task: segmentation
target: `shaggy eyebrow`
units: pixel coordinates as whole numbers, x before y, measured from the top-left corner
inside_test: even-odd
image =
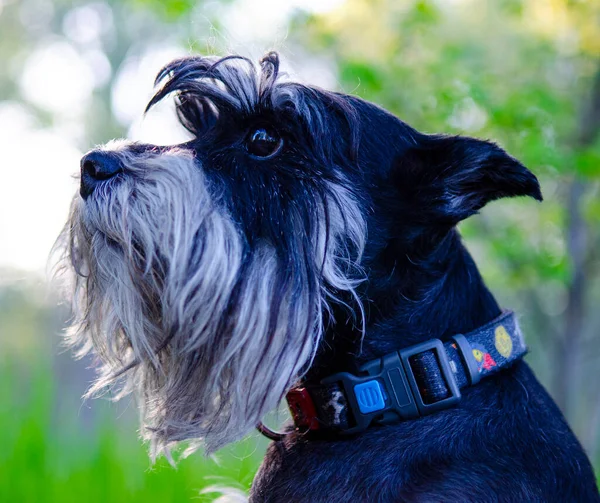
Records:
[[[221,58],[196,56],[181,58],[170,63],[159,71],[155,83],[161,86],[146,106],[146,111],[171,94],[176,94],[176,109],[180,122],[193,135],[198,136],[217,121],[220,115],[230,116],[241,115],[246,117],[267,111],[291,113],[315,141],[314,146],[319,156],[331,158],[339,148],[333,138],[337,135],[331,120],[331,113],[338,114],[347,130],[337,132],[349,136],[352,153],[357,151],[360,132],[360,123],[353,105],[345,96],[295,82],[283,80],[277,53],[270,52],[256,65],[247,58],[235,55]]]

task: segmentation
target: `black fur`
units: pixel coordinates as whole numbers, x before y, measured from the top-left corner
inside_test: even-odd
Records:
[[[303,268],[307,261],[295,259],[311,244],[292,231],[297,217],[309,228],[313,223],[316,201],[322,202],[328,190],[326,181],[346,186],[360,201],[367,221],[368,239],[361,265],[367,278],[358,291],[365,308],[365,339],[344,307],[334,308],[326,336],[305,379],[315,381],[340,370],[354,371],[362,362],[434,337],[446,340],[455,333],[466,333],[498,316],[500,308],[484,283],[454,226],[492,200],[511,196],[530,196],[541,201],[540,187],[534,175],[495,144],[471,138],[422,134],[378,107],[357,98],[290,83],[277,82],[279,62],[272,53],[263,60],[260,76],[247,60],[226,58],[217,62],[203,58],[187,58],[168,65],[158,77],[166,82],[149,106],[173,92],[177,93],[179,118],[196,139],[180,147],[193,149],[212,183],[244,232],[249,250],[264,238],[276,244],[291,273],[280,282],[313,278]],[[252,489],[251,502],[335,502],[578,501],[600,501],[591,464],[558,409],[523,361],[465,391],[459,406],[421,419],[373,428],[354,438],[311,438],[291,431],[284,441],[272,443]],[[250,157],[243,144],[249,130],[258,127],[274,128],[284,140],[283,150],[272,159],[261,160]],[[296,96],[285,100],[285,88]]]

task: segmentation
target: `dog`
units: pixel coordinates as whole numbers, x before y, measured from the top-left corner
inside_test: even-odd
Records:
[[[256,425],[273,439],[249,493],[252,502],[556,502],[600,502],[592,466],[561,413],[522,358],[527,350],[513,312],[501,310],[460,238],[456,225],[493,200],[523,195],[543,201],[536,176],[494,143],[468,137],[422,134],[388,112],[362,99],[293,82],[280,72],[278,54],[269,52],[258,65],[243,57],[188,57],[171,62],[157,74],[157,91],[147,108],[174,94],[178,118],[193,139],[173,147],[118,141],[88,152],[81,160],[81,180],[62,238],[65,270],[70,276],[74,317],[66,336],[81,356],[92,352],[101,363],[91,395],[110,388],[120,397],[134,392],[141,410],[143,438],[149,441],[152,455],[167,454],[184,440],[192,451],[200,445],[209,453],[248,434]],[[260,421],[287,396],[294,420],[281,435],[267,430]]]

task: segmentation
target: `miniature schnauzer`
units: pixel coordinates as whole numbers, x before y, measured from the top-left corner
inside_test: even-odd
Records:
[[[92,394],[110,387],[120,396],[133,392],[140,401],[144,438],[150,441],[152,454],[166,453],[179,442],[211,452],[246,435],[257,426],[274,439],[251,489],[251,502],[313,502],[600,501],[591,464],[555,404],[521,358],[527,350],[513,312],[501,310],[462,243],[455,226],[493,200],[517,195],[543,200],[536,176],[495,144],[467,137],[422,134],[381,108],[358,98],[292,82],[281,76],[277,53],[268,53],[257,66],[244,57],[187,57],[168,64],[156,77],[161,86],[147,108],[174,94],[179,119],[194,139],[172,147],[118,141],[87,153],[81,161],[81,184],[63,235],[65,268],[72,278],[74,319],[68,335],[81,354],[94,353],[102,364]],[[294,422],[280,435],[262,426],[261,419],[287,396]]]

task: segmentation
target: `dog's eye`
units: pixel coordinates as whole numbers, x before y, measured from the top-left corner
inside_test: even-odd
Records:
[[[253,156],[260,158],[268,158],[274,156],[281,148],[283,141],[276,131],[266,128],[260,128],[252,130],[245,140],[246,150]]]

